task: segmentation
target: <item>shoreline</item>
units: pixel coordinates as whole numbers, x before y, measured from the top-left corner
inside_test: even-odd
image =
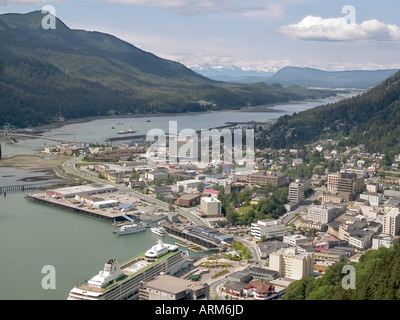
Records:
[[[252,107],[254,109],[247,109],[247,107],[239,109],[228,109],[208,111],[177,113],[136,114],[128,114],[109,116],[111,115],[103,116],[95,116],[83,118],[71,119],[66,120],[61,122],[57,122],[45,125],[34,127],[35,129],[48,131],[47,130],[60,128],[70,124],[85,123],[97,120],[106,119],[115,119],[138,118],[145,118],[164,117],[168,116],[175,117],[187,115],[193,115],[206,114],[220,112],[253,112],[284,113],[284,110],[276,109],[274,108],[282,105],[291,104],[298,104],[330,99],[338,98],[339,94],[338,92],[335,96],[322,97],[318,99],[309,99],[289,101],[276,103],[266,104],[256,106]]]

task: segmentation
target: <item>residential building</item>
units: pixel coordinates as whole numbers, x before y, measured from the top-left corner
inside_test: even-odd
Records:
[[[209,295],[209,288],[208,284],[184,279],[165,274],[161,274],[148,281],[140,283],[139,296],[139,300],[201,300],[208,299]]]
[[[221,214],[221,203],[217,198],[211,197],[201,197],[200,204],[200,210],[207,216],[220,216]]]
[[[383,216],[383,228],[382,233],[394,236],[398,234],[400,229],[400,217],[399,208],[392,208],[387,214]]]
[[[284,224],[279,220],[275,220],[267,219],[265,220],[260,220],[259,219],[257,223],[252,223],[251,226],[251,233],[253,237],[257,240],[259,240],[262,238],[270,239],[271,238],[282,238],[286,233],[286,228]]]
[[[281,278],[287,278],[297,280],[307,277],[311,276],[314,266],[314,252],[301,252],[295,247],[281,249],[270,254],[269,259],[269,269],[276,271],[278,271]]]

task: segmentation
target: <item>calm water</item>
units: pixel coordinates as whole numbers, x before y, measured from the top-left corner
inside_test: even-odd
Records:
[[[69,291],[77,283],[96,274],[101,270],[108,259],[114,258],[121,262],[146,250],[157,241],[157,236],[148,230],[136,234],[121,236],[114,235],[112,223],[102,221],[31,202],[25,199],[23,193],[8,193],[6,197],[0,196],[0,300],[51,300],[66,299]],[[48,264],[56,269],[56,289],[43,289],[41,284],[44,274],[41,269]],[[175,239],[163,236],[163,241],[170,243],[175,243]]]
[[[149,231],[118,237],[112,233],[113,228],[110,223],[83,216],[66,211],[30,202],[24,198],[25,193],[8,193],[5,197],[0,194],[0,300],[43,300],[66,299],[69,291],[79,281],[97,274],[107,260],[113,257],[121,262],[146,250],[157,241],[157,236]],[[116,131],[132,128],[139,134],[146,134],[151,128],[160,128],[168,132],[168,120],[178,120],[178,129],[191,128],[196,130],[220,126],[229,121],[263,121],[276,118],[285,113],[299,112],[322,104],[334,102],[342,98],[336,98],[304,103],[281,105],[277,107],[285,112],[281,113],[223,112],[194,115],[185,115],[174,117],[129,118],[101,120],[97,120],[86,123],[72,124],[46,132],[46,136],[74,141],[101,142],[112,136],[117,136]],[[31,153],[55,142],[44,138],[38,139],[22,140],[15,144],[2,143],[4,154],[14,154]],[[0,167],[0,185],[18,184],[20,178],[40,175],[41,173]],[[43,277],[42,268],[47,265],[55,266],[56,274],[56,289],[43,290],[41,284]],[[176,239],[165,237],[165,242],[175,243]]]
[[[169,121],[177,121],[178,131],[187,128],[197,130],[206,129],[221,126],[228,122],[264,121],[277,118],[284,114],[289,114],[306,110],[321,105],[338,101],[354,94],[346,94],[346,95],[319,100],[297,103],[292,103],[284,104],[274,107],[278,112],[216,112],[200,114],[193,114],[174,116],[164,116],[133,118],[115,118],[94,120],[89,122],[81,123],[69,124],[57,129],[53,129],[44,133],[44,137],[49,137],[71,141],[77,141],[95,143],[103,143],[108,138],[122,136],[117,134],[117,131],[131,129],[135,131],[135,135],[146,135],[149,130],[156,128],[169,132]]]

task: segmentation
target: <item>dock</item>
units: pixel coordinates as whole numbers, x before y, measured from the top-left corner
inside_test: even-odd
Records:
[[[111,211],[99,209],[91,209],[87,207],[80,207],[67,200],[55,199],[45,194],[31,194],[25,197],[34,202],[35,202],[65,210],[75,213],[106,221],[110,222],[123,221],[127,221],[123,216],[124,213],[119,211]]]

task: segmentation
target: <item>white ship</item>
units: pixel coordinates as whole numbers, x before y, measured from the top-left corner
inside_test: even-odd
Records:
[[[116,260],[111,259],[106,262],[103,270],[93,277],[83,281],[70,290],[67,300],[129,300],[138,299],[140,282],[143,281],[148,281],[162,272],[172,275],[180,271],[187,259],[187,255],[175,245],[164,244],[160,239],[157,244],[143,254],[137,256],[120,265]]]
[[[155,228],[150,228],[151,231],[156,234],[160,236],[164,236],[168,234],[167,233],[164,228],[165,227],[153,227]]]
[[[130,224],[125,224],[113,231],[119,235],[122,235],[135,233],[145,231],[146,229],[145,225],[141,224],[133,223],[128,223]]]

